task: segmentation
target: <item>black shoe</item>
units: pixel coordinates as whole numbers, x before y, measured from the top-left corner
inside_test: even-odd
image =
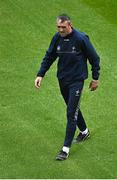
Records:
[[[88,129],[88,132],[85,134],[83,134],[80,132],[75,140],[77,144],[78,143],[81,142],[89,138],[90,137],[90,133]]]
[[[62,150],[61,150],[58,155],[57,154],[56,160],[61,160],[59,161],[66,160],[68,158],[69,154],[70,153],[67,153]]]

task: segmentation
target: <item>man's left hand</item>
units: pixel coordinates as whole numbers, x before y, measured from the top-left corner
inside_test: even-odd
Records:
[[[98,87],[99,81],[97,80],[92,80],[90,83],[89,87],[91,91],[93,91],[97,89]]]

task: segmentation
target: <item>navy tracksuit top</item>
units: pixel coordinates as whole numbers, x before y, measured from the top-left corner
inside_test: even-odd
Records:
[[[66,82],[72,82],[78,80],[84,80],[88,77],[88,73],[87,60],[88,58],[90,65],[91,63],[92,77],[93,79],[98,80],[100,67],[99,65],[100,59],[94,48],[91,43],[88,36],[83,33],[73,29],[71,33],[65,37],[61,37],[59,33],[56,33],[53,37],[49,47],[41,64],[41,66],[38,72],[37,76],[45,77],[44,76],[45,74],[55,60],[58,58],[57,76],[59,80],[63,80]]]

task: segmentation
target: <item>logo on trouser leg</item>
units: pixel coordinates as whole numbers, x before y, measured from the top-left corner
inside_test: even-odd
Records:
[[[80,91],[78,90],[77,89],[75,96],[79,96],[80,95]]]

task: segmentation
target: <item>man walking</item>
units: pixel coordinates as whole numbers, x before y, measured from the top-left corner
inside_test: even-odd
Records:
[[[42,62],[35,81],[35,85],[38,89],[45,74],[48,70],[54,61],[58,58],[58,64],[57,75],[59,83],[61,93],[67,106],[67,118],[66,133],[64,142],[63,147],[57,156],[55,160],[63,160],[67,159],[69,155],[69,151],[73,140],[76,129],[77,126],[80,131],[76,139],[76,142],[80,142],[83,141],[89,137],[90,133],[87,127],[84,119],[80,109],[80,100],[84,84],[84,80],[88,78],[87,58],[92,68],[92,80],[89,86],[92,91],[96,90],[98,86],[98,82],[100,66],[99,65],[100,59],[90,41],[88,36],[83,33],[78,31],[72,27],[71,21],[68,15],[63,14],[57,17],[57,25],[58,31],[53,37],[49,47]]]

